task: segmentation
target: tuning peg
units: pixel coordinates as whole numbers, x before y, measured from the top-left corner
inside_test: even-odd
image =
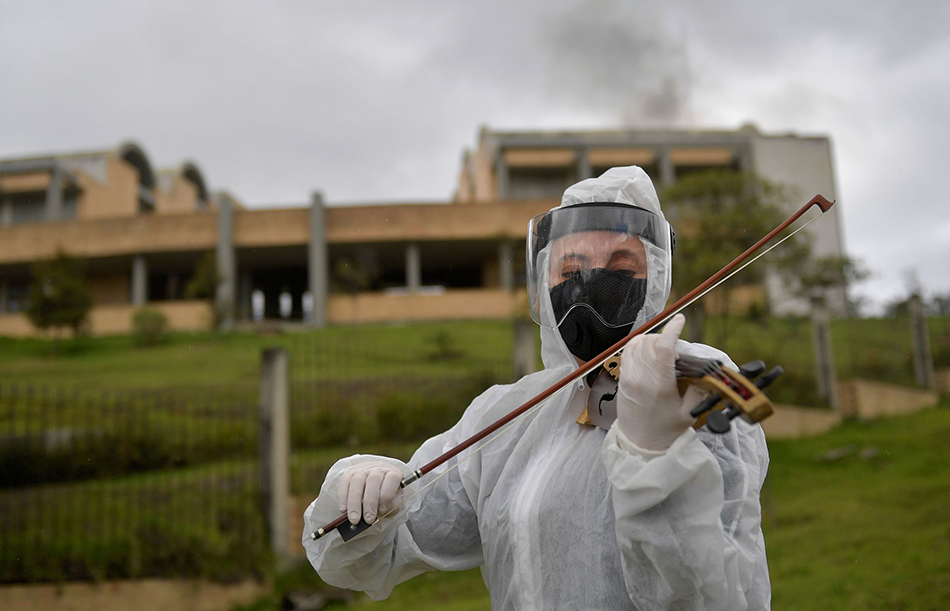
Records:
[[[754,360],[739,367],[739,372],[748,379],[752,379],[760,375],[766,369],[766,364],[761,360]]]
[[[717,393],[713,393],[694,407],[690,413],[691,417],[696,418],[713,408],[722,398],[721,394]]]
[[[780,366],[776,366],[767,374],[759,378],[754,381],[755,386],[759,389],[763,389],[770,385],[777,378],[784,373],[784,369]]]
[[[706,425],[711,432],[718,434],[726,434],[730,429],[731,425],[731,421],[741,414],[741,410],[733,407],[730,407],[723,410],[718,410],[709,414],[706,421]]]

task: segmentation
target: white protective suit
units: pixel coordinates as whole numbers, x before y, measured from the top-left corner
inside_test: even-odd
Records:
[[[641,451],[622,435],[615,423],[609,431],[574,423],[587,401],[589,389],[582,380],[516,421],[511,429],[357,538],[345,544],[337,532],[313,542],[309,534],[340,515],[336,494],[340,477],[350,465],[379,458],[359,455],[340,460],[332,467],[317,499],[306,509],[303,540],[309,560],[324,581],[335,586],[365,591],[377,601],[388,596],[396,584],[431,570],[463,570],[480,566],[495,610],[621,610],[710,609],[734,611],[770,608],[770,587],[760,515],[759,493],[767,472],[768,456],[762,428],[737,420],[725,436],[688,429],[664,452]],[[455,427],[423,443],[407,464],[387,458],[407,475],[526,401],[578,367],[556,329],[541,326],[543,370],[510,385],[493,386],[474,400]],[[652,184],[640,168],[614,168],[600,178],[584,181],[566,191],[562,206],[587,201],[634,203],[662,215]],[[720,358],[732,365],[724,354],[710,347],[679,341],[677,352]],[[407,498],[458,462],[453,459],[401,492]],[[668,295],[669,285],[656,288]]]

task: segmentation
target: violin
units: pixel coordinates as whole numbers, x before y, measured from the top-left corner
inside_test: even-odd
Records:
[[[761,422],[774,412],[774,406],[763,390],[774,382],[785,371],[778,365],[763,376],[767,364],[760,360],[755,360],[741,366],[738,372],[725,368],[720,360],[679,355],[675,363],[678,390],[682,396],[689,385],[696,385],[708,392],[708,396],[690,411],[690,415],[696,420],[692,427],[697,430],[705,425],[712,433],[723,434],[730,430],[732,420],[739,417],[750,424]],[[622,352],[617,352],[603,363],[602,368],[615,382],[619,382],[619,376]],[[576,422],[583,425],[595,426],[586,407]],[[615,388],[614,393],[602,396],[600,402],[613,400],[616,394]]]

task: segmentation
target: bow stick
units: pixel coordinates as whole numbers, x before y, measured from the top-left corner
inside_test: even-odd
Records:
[[[400,489],[404,488],[527,412],[550,397],[563,388],[600,366],[634,337],[649,332],[662,324],[724,281],[748,259],[781,232],[785,230],[814,206],[818,206],[824,215],[835,203],[819,194],[753,245],[705,281],[654,317],[630,333],[625,337],[536,396],[415,471],[400,482]],[[312,540],[317,540],[338,528],[344,540],[348,541],[372,525],[362,520],[357,525],[349,524],[345,513],[311,534]],[[341,528],[345,523],[347,528]]]

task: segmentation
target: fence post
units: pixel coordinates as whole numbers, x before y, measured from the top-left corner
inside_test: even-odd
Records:
[[[288,351],[282,348],[269,348],[262,351],[261,377],[260,432],[261,487],[267,530],[272,551],[279,562],[286,562],[289,558],[289,496],[290,492],[289,477],[290,468],[289,383]]]
[[[836,413],[840,413],[840,407],[837,390],[837,384],[830,329],[830,316],[825,304],[823,297],[817,296],[811,298],[811,316],[813,331],[813,342],[815,353],[816,371],[819,396]]]
[[[909,299],[908,306],[913,344],[913,354],[915,377],[917,384],[926,388],[935,388],[935,375],[926,317],[921,296],[915,293]]]
[[[537,371],[537,358],[536,339],[538,334],[537,327],[532,320],[519,317],[515,317],[513,325],[514,335],[513,355],[515,374],[516,379]]]

